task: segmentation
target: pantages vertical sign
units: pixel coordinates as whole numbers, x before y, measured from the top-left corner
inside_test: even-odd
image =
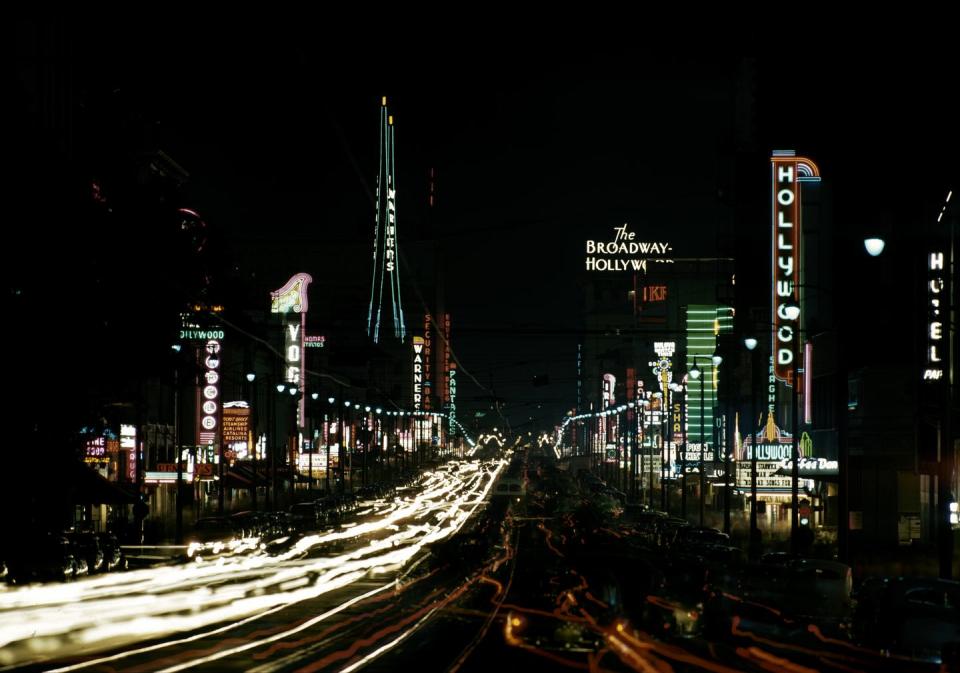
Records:
[[[773,375],[777,379],[793,387],[794,364],[799,352],[801,317],[800,273],[801,253],[801,195],[800,182],[819,182],[819,170],[811,160],[796,156],[793,150],[774,151],[771,159],[772,183],[772,308],[773,322],[772,345]]]
[[[607,241],[587,240],[585,248],[586,252],[585,265],[587,271],[647,271],[648,262],[663,263],[673,263],[669,256],[673,249],[669,242],[662,241],[638,240],[635,233],[628,230],[628,224],[614,228],[613,240]]]

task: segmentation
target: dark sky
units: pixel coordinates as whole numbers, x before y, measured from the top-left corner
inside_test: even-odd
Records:
[[[386,33],[392,38],[281,16],[261,22],[197,22],[181,18],[86,26],[74,34],[75,78],[90,112],[120,106],[152,128],[156,143],[191,173],[184,197],[221,233],[244,274],[254,274],[268,291],[299,270],[314,276],[311,304],[336,306],[337,318],[361,330],[367,306],[341,305],[336,299],[368,292],[379,96],[388,95],[397,126],[398,202],[401,242],[422,292],[429,292],[430,240],[440,234],[448,267],[447,304],[454,317],[454,345],[462,364],[484,384],[522,403],[545,397],[544,422],[572,399],[584,239],[604,237],[625,221],[643,237],[672,240],[681,257],[716,255],[729,212],[722,197],[736,187],[729,171],[738,151],[762,158],[773,148],[795,148],[817,160],[827,181],[872,209],[879,202],[908,202],[924,190],[939,191],[957,155],[956,106],[948,89],[957,76],[957,57],[852,50],[842,57],[797,58],[736,53],[684,57],[679,50],[656,50],[510,35],[464,40]],[[425,221],[428,168],[437,168],[439,197],[432,233]],[[550,373],[552,386],[534,390],[529,380],[538,373]],[[464,399],[487,393],[460,380]],[[407,313],[418,317],[416,292],[407,293]],[[744,63],[752,73],[746,99],[742,88]]]

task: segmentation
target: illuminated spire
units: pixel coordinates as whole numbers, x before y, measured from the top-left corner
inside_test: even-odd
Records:
[[[368,313],[368,334],[376,344],[380,341],[380,330],[384,296],[389,295],[394,337],[403,342],[406,336],[400,289],[399,266],[398,230],[396,208],[395,147],[395,129],[392,116],[388,113],[385,95],[382,99],[380,118],[380,148],[378,165],[372,282],[370,303]],[[385,290],[383,281],[389,278],[389,287]]]

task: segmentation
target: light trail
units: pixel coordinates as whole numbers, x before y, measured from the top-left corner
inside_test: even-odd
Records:
[[[32,585],[0,593],[0,665],[10,665],[60,658],[233,621],[230,626],[206,632],[210,636],[275,611],[348,585],[374,572],[407,565],[426,545],[455,533],[483,501],[504,463],[500,463],[493,474],[481,469],[479,463],[462,463],[457,473],[438,471],[424,479],[421,494],[379,509],[382,515],[351,527],[303,537],[283,553],[269,554],[262,545],[248,545],[248,552],[207,560],[200,554],[188,565],[151,569],[112,576],[99,576],[67,585]],[[367,543],[345,552],[310,558],[329,543],[370,537]],[[111,661],[154,649],[140,648],[107,659]],[[151,647],[157,649],[197,639],[192,636]],[[87,662],[59,670],[74,670],[94,664]]]

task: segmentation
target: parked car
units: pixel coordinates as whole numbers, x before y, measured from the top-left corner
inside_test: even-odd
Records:
[[[100,547],[99,541],[94,532],[87,532],[69,531],[66,535],[74,547],[74,552],[78,559],[81,559],[86,562],[87,570],[90,575],[105,570],[104,555]]]
[[[867,644],[901,655],[932,663],[956,664],[960,652],[960,582],[929,578],[897,578],[893,579],[869,579],[858,591],[854,622],[857,634]]]
[[[120,545],[119,541],[115,535],[109,532],[96,533],[104,559],[104,569],[108,571],[119,570],[124,570],[127,566],[127,560]]]
[[[317,506],[312,502],[296,503],[290,507],[289,511],[291,523],[295,531],[299,533],[304,533],[316,531],[321,526],[321,518]]]
[[[43,534],[24,539],[6,551],[7,581],[18,584],[36,581],[62,581],[73,578],[86,572],[86,562],[75,558],[72,543],[63,534]]]
[[[254,511],[242,511],[234,514],[230,517],[231,524],[236,533],[242,537],[269,537],[270,527],[265,515]]]
[[[225,517],[206,517],[198,520],[195,525],[192,534],[188,536],[187,541],[204,543],[208,542],[225,541],[235,535],[235,530],[229,518]]]

